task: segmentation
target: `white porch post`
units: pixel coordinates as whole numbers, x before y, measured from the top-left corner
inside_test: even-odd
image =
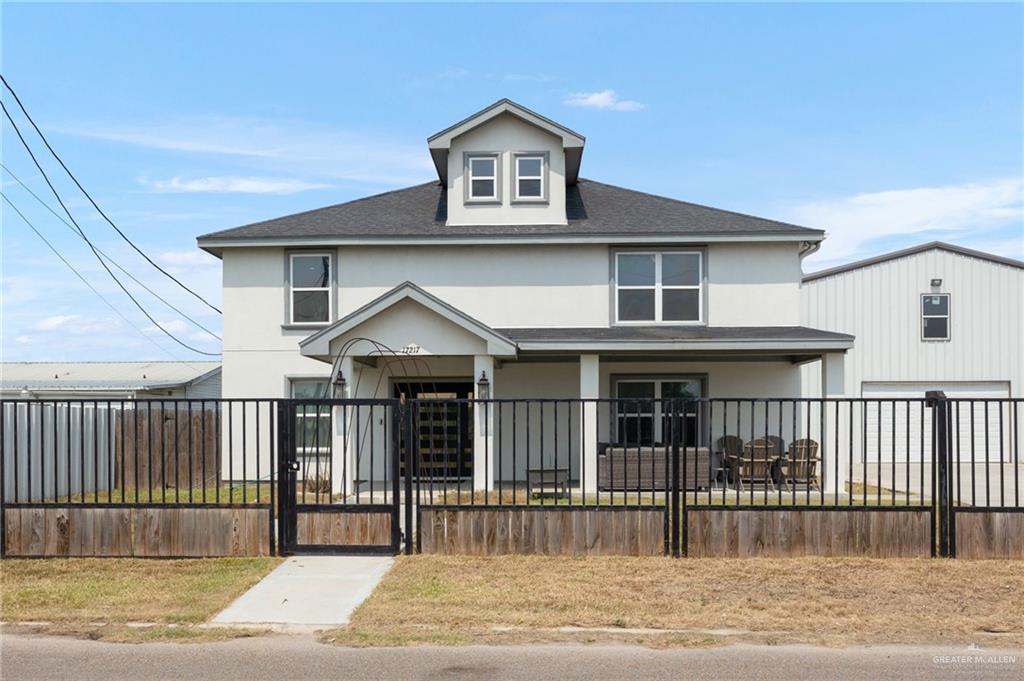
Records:
[[[829,494],[845,493],[851,453],[845,443],[848,441],[848,410],[840,407],[837,414],[835,404],[826,402],[824,407],[826,411],[826,431],[822,435],[823,441],[819,450],[822,454],[823,490]],[[845,353],[827,353],[821,357],[821,394],[823,398],[846,398],[845,381]],[[835,446],[838,439],[838,453]]]
[[[597,486],[598,408],[596,402],[586,401],[581,404],[580,417],[581,466],[580,475],[581,493],[586,494],[597,494]],[[579,396],[582,400],[592,400],[599,397],[599,355],[580,355]]]
[[[352,421],[356,411],[348,407],[337,406],[333,410],[334,432],[331,452],[332,494],[342,494],[346,496],[355,491],[353,481],[358,478],[357,471],[353,470],[355,458],[354,425]],[[331,384],[329,394],[340,400],[354,397],[353,393],[356,380],[353,357],[347,356],[341,359],[339,367],[345,378],[347,384],[344,391],[335,391],[334,384],[336,375],[331,377]]]
[[[493,425],[494,411],[493,405],[486,403],[478,403],[474,409],[473,468],[473,491],[492,491],[495,478]],[[483,397],[478,384],[482,374],[485,374],[490,384],[490,397],[495,395],[494,359],[489,355],[475,355],[474,360],[474,396],[479,399]]]

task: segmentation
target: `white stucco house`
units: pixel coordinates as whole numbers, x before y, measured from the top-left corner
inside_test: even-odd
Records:
[[[501,100],[429,137],[426,144],[438,177],[424,184],[201,236],[198,245],[223,260],[223,396],[228,397],[324,397],[338,369],[346,379],[345,397],[380,397],[429,395],[479,396],[479,378],[486,376],[492,398],[706,397],[799,397],[803,391],[801,365],[816,361],[817,394],[846,395],[844,356],[854,345],[853,334],[804,323],[801,317],[801,260],[819,247],[824,231],[662,197],[581,178],[585,137],[510,100]],[[579,461],[592,458],[602,436],[588,429],[569,446],[573,474],[584,488],[593,487],[594,464],[580,476]],[[508,473],[481,466],[483,428],[478,427],[472,465],[475,485],[482,488]],[[642,414],[637,428],[648,441],[661,440],[659,415]],[[596,404],[571,418],[596,420]],[[415,359],[394,360],[383,347]],[[825,476],[827,486],[841,485],[841,478]]]

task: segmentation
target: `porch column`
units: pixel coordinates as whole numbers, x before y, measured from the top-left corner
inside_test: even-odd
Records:
[[[349,495],[355,491],[354,482],[359,477],[353,469],[356,458],[355,425],[353,421],[356,412],[350,407],[337,406],[333,408],[334,435],[331,452],[332,494]],[[345,378],[347,384],[344,390],[337,390],[334,385],[335,376],[331,376],[330,389],[328,395],[337,399],[346,399],[354,397],[354,388],[356,380],[354,360],[350,355],[341,359],[339,367]]]
[[[495,476],[494,465],[494,443],[493,432],[494,406],[486,403],[478,403],[474,409],[473,466],[473,491],[492,491]],[[489,355],[476,355],[474,359],[474,396],[478,399],[482,399],[479,383],[482,374],[485,374],[490,384],[490,398],[495,395],[494,359]]]
[[[581,453],[580,486],[582,494],[597,494],[597,486],[598,408],[596,402],[585,401],[581,404],[580,415],[580,433]],[[599,355],[580,355],[579,396],[581,400],[593,400],[599,397]]]
[[[823,488],[827,494],[845,493],[851,454],[847,445],[849,433],[848,410],[840,407],[837,415],[834,403],[824,403],[826,412],[826,427],[821,445]],[[821,394],[824,399],[846,397],[845,382],[845,353],[827,353],[821,357]],[[837,438],[839,443],[838,456],[836,450]]]

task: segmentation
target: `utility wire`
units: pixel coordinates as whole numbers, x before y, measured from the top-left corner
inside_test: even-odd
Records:
[[[22,145],[26,150],[53,194],[79,233],[89,246],[96,258],[114,281],[142,313],[161,331],[170,338],[183,347],[198,354],[216,357],[221,353],[212,353],[197,349],[181,340],[157,322],[147,310],[137,300],[117,277],[99,254],[96,248],[88,238],[63,201],[25,139],[16,123],[1,100],[0,107],[8,120],[13,127]]]
[[[82,282],[116,314],[153,345],[173,359],[180,361],[178,357],[159,344],[126,316],[88,281],[53,245],[26,217],[10,200],[1,190],[0,195],[3,199],[25,223],[44,243]]]
[[[105,258],[133,281],[184,318],[221,342],[221,337],[205,326],[191,317],[158,294],[137,278],[106,253],[97,247],[97,251]],[[23,181],[0,161],[0,167],[5,171],[38,202],[71,230],[77,236],[81,237],[72,225],[39,196]]]
[[[210,303],[205,299],[155,262],[128,237],[106,214],[82,185],[49,143],[47,139],[28,112],[15,91],[1,73],[0,80],[13,97],[24,115],[51,154],[55,158],[77,187],[86,197],[96,210],[127,243],[151,265],[210,308],[222,315],[222,311]]]

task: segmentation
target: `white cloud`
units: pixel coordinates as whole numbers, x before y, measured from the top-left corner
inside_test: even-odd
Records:
[[[261,194],[291,194],[316,189],[328,188],[330,185],[318,182],[267,177],[220,176],[191,179],[176,177],[164,180],[149,180],[143,177],[137,180],[142,184],[162,192],[175,193],[238,193]]]
[[[980,230],[1006,224],[1020,224],[1024,217],[1024,180],[1020,178],[1001,178],[992,180],[954,185],[888,190],[805,203],[786,211],[784,218],[794,223],[826,229],[828,237],[814,259],[820,262],[845,260],[861,254],[867,245],[878,239],[928,233],[932,239],[938,231],[941,237],[967,236]]]
[[[514,82],[549,82],[555,80],[554,76],[543,74],[513,73],[507,73],[502,76],[502,80]]]
[[[35,330],[46,331],[50,331],[55,330],[77,320],[81,319],[80,315],[74,314],[69,315],[54,315],[45,318],[36,323],[33,327]]]
[[[191,328],[189,324],[180,319],[174,319],[170,320],[160,320],[158,325],[168,332],[175,334],[181,334]],[[162,334],[163,332],[155,325],[150,325],[143,328],[143,332]]]
[[[433,165],[419,143],[396,142],[392,136],[343,129],[290,119],[272,120],[242,117],[208,116],[151,121],[78,122],[51,125],[50,129],[60,133],[173,152],[232,157],[263,169],[315,177],[359,182],[396,184],[426,181],[433,175]]]
[[[570,93],[563,103],[569,106],[594,109],[622,111],[638,111],[644,108],[643,104],[634,100],[625,100],[619,99],[615,91],[610,89],[596,92],[584,92]]]
[[[217,258],[204,251],[198,250],[185,250],[181,251],[165,251],[157,254],[156,259],[163,264],[179,267],[194,267],[217,266],[221,263]]]

